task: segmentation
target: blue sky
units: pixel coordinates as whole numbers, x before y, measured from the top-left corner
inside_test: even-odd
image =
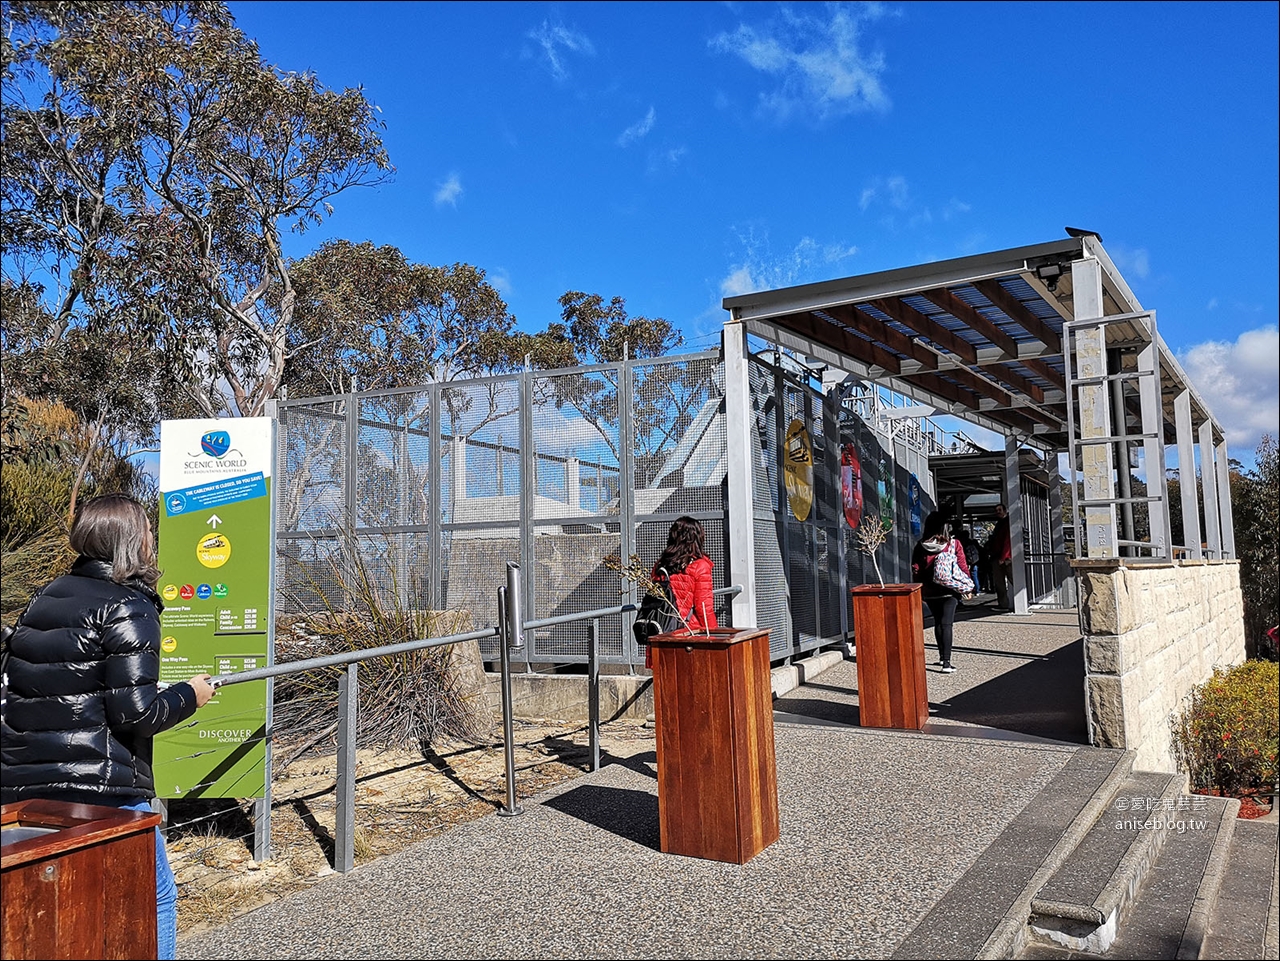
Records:
[[[911,3],[905,4],[232,2],[231,11],[268,60],[288,70],[313,70],[328,87],[361,86],[382,111],[395,177],[385,186],[341,195],[333,219],[290,243],[299,257],[330,236],[397,246],[419,263],[470,262],[485,269],[524,329],[539,329],[558,317],[557,298],[569,288],[625,298],[631,313],[667,317],[694,347],[713,347],[723,320],[722,297],[752,290],[829,279],[1061,238],[1066,224],[1095,230],[1226,428],[1233,455],[1249,463],[1260,436],[1280,423],[1277,321],[1278,208],[1277,3]]]

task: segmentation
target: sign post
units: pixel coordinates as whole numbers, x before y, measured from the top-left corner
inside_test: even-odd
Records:
[[[173,684],[203,672],[219,676],[273,664],[274,598],[273,570],[275,422],[270,418],[168,420],[161,423],[159,540],[160,592],[163,599],[160,681]],[[270,708],[268,682],[262,681],[219,688],[213,700],[191,722],[157,736],[154,741],[155,786],[159,798],[266,798]]]

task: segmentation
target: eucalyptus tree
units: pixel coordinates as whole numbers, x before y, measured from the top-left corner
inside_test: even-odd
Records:
[[[35,291],[47,307],[48,323],[4,340],[6,355],[23,355],[59,344],[78,329],[108,352],[127,332],[142,336],[158,367],[151,384],[158,395],[171,388],[202,414],[260,415],[280,383],[289,359],[296,296],[291,264],[282,247],[287,231],[303,232],[332,212],[332,199],[352,187],[378,183],[391,172],[376,110],[360,89],[329,90],[312,74],[285,71],[267,63],[221,2],[4,2],[3,7],[3,120],[0,143],[5,174],[0,219],[5,279],[12,287]],[[161,406],[180,406],[179,399],[159,397]]]

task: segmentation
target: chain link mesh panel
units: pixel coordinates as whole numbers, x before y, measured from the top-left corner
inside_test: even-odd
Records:
[[[533,376],[532,381],[533,405],[531,410],[536,484],[534,504],[534,518],[587,517],[618,512],[614,494],[619,488],[620,415],[621,405],[619,382],[623,372],[622,365],[604,370]]]
[[[357,527],[382,528],[427,524],[429,517],[429,480],[431,467],[430,396],[424,391],[420,393],[399,393],[359,399],[358,405],[360,412],[356,480]]]
[[[327,530],[341,526],[345,502],[346,452],[345,406],[342,400],[313,408],[291,407],[280,420],[278,442],[281,448],[280,475],[277,479],[277,529],[282,532]]]
[[[440,573],[443,608],[450,611],[469,612],[471,625],[476,629],[497,623],[498,590],[506,584],[506,563],[520,559],[521,538],[519,525],[492,527],[480,530],[447,530],[442,535],[444,564]],[[497,639],[484,639],[480,643],[482,655],[486,660],[496,660],[500,655]]]
[[[714,359],[696,359],[687,361],[639,363],[633,366],[632,399],[632,442],[636,515],[680,515],[711,511],[721,515],[725,511],[726,439],[722,366]]]
[[[617,572],[606,568],[605,559],[620,555],[622,537],[616,527],[611,531],[603,524],[540,525],[534,530],[532,583],[534,602],[533,620],[616,606],[623,603],[623,583]],[[532,639],[531,659],[535,661],[582,662],[588,657],[588,623],[584,621],[538,629]],[[600,648],[602,658],[620,659],[624,653],[621,642],[621,615],[611,615],[601,620]]]
[[[521,441],[521,394],[519,376],[471,381],[454,381],[440,388],[441,428],[441,469],[439,473],[442,522],[455,524],[472,524],[477,522],[519,520],[522,476]]]

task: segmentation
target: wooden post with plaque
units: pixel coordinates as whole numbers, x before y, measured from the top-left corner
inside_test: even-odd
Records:
[[[779,838],[779,829],[768,630],[717,629],[708,634],[682,632],[655,636],[649,643],[653,666],[661,851],[742,865]]]
[[[153,959],[157,958],[157,918],[155,872],[157,814],[92,805],[30,800],[0,806],[0,955],[5,959]]]

